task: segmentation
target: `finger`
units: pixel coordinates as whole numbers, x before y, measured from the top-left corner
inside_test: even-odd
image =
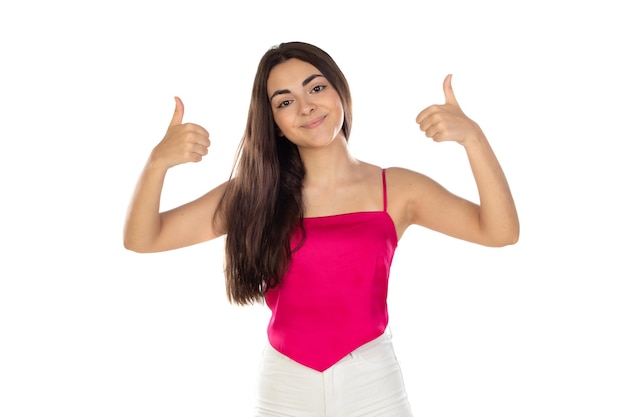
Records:
[[[424,119],[421,123],[418,124],[420,130],[424,132],[425,132],[433,125],[433,121],[432,118],[426,118],[428,119]]]
[[[184,106],[181,99],[179,97],[175,97],[175,100],[176,104],[174,113],[169,126],[171,127],[173,126],[182,124],[183,117],[184,113]]]
[[[211,144],[208,133],[207,135],[194,135],[193,139],[192,139],[195,144],[203,147],[208,148]]]
[[[209,137],[209,132],[203,127],[199,125],[191,123],[186,124],[190,130],[194,132],[198,135],[202,137]]]
[[[189,158],[191,162],[198,162],[202,161],[203,157],[207,155],[208,153],[208,148],[206,147],[200,146],[196,146],[191,149],[189,154]]]
[[[434,126],[430,126],[427,130],[426,128],[425,133],[424,131],[426,137],[430,138],[435,139],[437,136],[442,134],[442,131],[439,126],[432,125]]]
[[[200,145],[201,144],[197,144],[192,148],[192,152],[201,156],[206,156],[208,153],[208,146]]]
[[[458,103],[455,96],[453,91],[451,82],[452,78],[452,74],[448,74],[444,80],[443,87],[445,99],[445,103],[448,104],[454,104],[458,106]]]
[[[431,105],[423,110],[417,115],[416,119],[416,123],[420,124],[423,123],[425,119],[429,117],[431,115],[439,110],[440,106],[436,105]]]
[[[190,123],[186,123],[183,128],[182,132],[184,132],[189,143],[195,143],[204,146],[210,146],[210,135],[208,131],[201,126],[196,124]]]

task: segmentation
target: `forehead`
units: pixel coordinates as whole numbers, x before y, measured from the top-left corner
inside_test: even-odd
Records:
[[[302,82],[309,76],[313,74],[322,74],[316,67],[309,63],[298,59],[292,58],[273,67],[269,74],[267,82],[268,95],[277,90],[286,89],[292,90],[298,87],[302,87]]]

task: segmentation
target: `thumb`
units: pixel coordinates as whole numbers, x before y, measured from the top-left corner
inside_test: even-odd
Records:
[[[171,121],[169,126],[171,127],[177,125],[182,124],[183,117],[184,113],[184,106],[180,98],[175,96],[175,100],[176,104],[174,113]]]
[[[454,104],[458,106],[458,103],[455,96],[453,91],[451,82],[452,78],[452,74],[448,74],[445,79],[443,85],[444,94],[445,98],[445,103],[448,104]]]

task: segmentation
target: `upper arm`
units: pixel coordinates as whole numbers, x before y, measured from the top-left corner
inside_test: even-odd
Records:
[[[481,234],[478,205],[454,194],[432,179],[422,174],[401,168],[393,168],[388,170],[388,179],[389,211],[396,224],[399,237],[411,225],[419,225],[450,236],[475,243],[485,243],[485,239]]]
[[[220,221],[220,215],[214,220],[216,209],[223,195],[227,181],[197,199],[185,204],[160,214],[161,228],[156,244],[156,252],[184,247],[207,241],[219,237],[225,233],[225,229]]]

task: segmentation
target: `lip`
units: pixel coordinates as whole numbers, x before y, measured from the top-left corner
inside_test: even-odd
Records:
[[[308,129],[313,129],[317,127],[322,124],[326,117],[326,115],[325,115],[314,119],[302,125],[303,128]]]

